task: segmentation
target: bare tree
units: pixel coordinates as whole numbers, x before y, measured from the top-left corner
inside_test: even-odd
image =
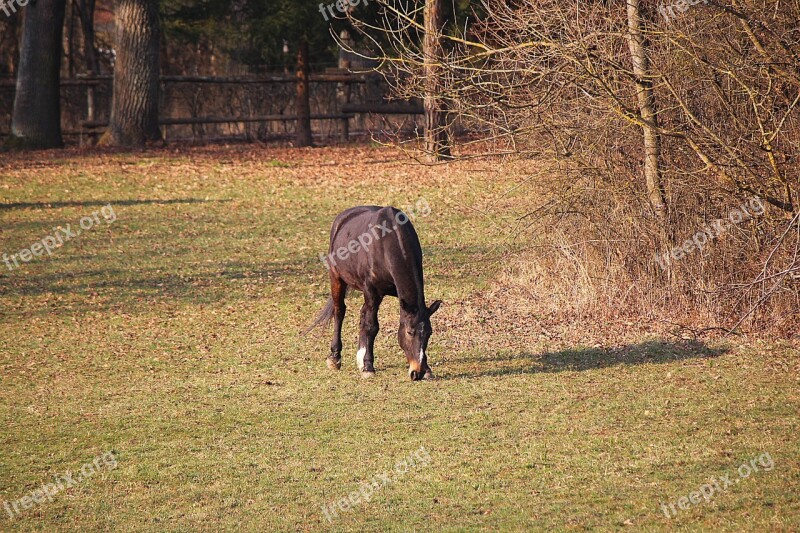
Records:
[[[638,0],[627,0],[628,39],[639,111],[643,133],[644,155],[644,174],[649,202],[654,212],[662,222],[667,223],[666,204],[664,197],[660,163],[660,137],[653,80],[646,48],[646,40],[642,30],[643,22],[643,8]]]
[[[424,135],[426,152],[431,161],[437,161],[451,156],[444,104],[445,100],[439,97],[443,84],[441,79],[442,70],[439,66],[443,55],[441,35],[444,27],[444,20],[441,0],[425,0],[424,15],[424,40],[423,44],[425,92],[424,96],[425,126]]]

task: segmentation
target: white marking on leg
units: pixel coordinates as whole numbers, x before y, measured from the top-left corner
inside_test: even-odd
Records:
[[[357,364],[360,371],[363,371],[364,367],[364,360],[366,353],[366,348],[364,347],[360,347],[357,353]]]

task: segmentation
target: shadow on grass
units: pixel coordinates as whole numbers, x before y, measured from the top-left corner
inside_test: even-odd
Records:
[[[110,204],[113,206],[125,206],[138,205],[161,204],[167,205],[172,204],[185,204],[215,202],[226,202],[231,200],[210,200],[194,198],[186,198],[184,199],[170,199],[124,200],[102,201],[98,200],[84,201],[37,202],[24,202],[0,203],[0,210],[23,209],[31,208],[35,209],[50,208],[78,207],[104,206]]]
[[[443,376],[443,379],[470,378],[535,373],[550,373],[566,371],[586,371],[622,365],[660,364],[689,359],[707,359],[717,357],[728,352],[728,348],[711,348],[700,342],[691,341],[681,342],[649,341],[615,348],[579,348],[538,354],[524,353],[486,358],[474,358],[465,362],[470,363],[480,363],[484,368],[476,372],[466,372]]]
[[[148,309],[156,302],[175,302],[206,304],[217,302],[235,303],[244,300],[250,301],[254,298],[247,288],[260,294],[272,291],[277,281],[295,282],[308,279],[310,265],[315,265],[317,260],[303,257],[289,261],[247,264],[238,262],[223,262],[204,268],[189,268],[176,272],[168,272],[169,266],[120,269],[110,268],[91,270],[63,271],[35,274],[8,276],[0,269],[0,297],[52,297],[67,296],[66,307],[59,307],[57,312],[74,314],[123,308],[129,311]],[[24,311],[25,315],[38,314],[50,314],[55,308],[51,306],[40,307],[35,311]],[[0,315],[15,316],[23,311],[0,309]]]

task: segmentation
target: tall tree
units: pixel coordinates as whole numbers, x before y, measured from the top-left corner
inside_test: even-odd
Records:
[[[659,159],[661,146],[659,130],[659,123],[653,86],[653,77],[650,70],[649,59],[647,55],[646,42],[642,29],[643,21],[643,7],[638,0],[627,0],[628,41],[635,80],[638,106],[642,124],[644,143],[644,174],[649,202],[656,215],[662,222],[666,222],[666,202],[664,197],[661,170]]]
[[[449,138],[446,125],[446,115],[440,95],[443,85],[441,81],[442,70],[439,64],[442,58],[442,49],[441,34],[444,24],[441,0],[425,0],[424,13],[424,40],[423,45],[425,88],[424,104],[425,118],[425,128],[424,132],[425,150],[431,160],[436,161],[450,156]]]
[[[60,69],[62,54],[62,41],[65,10],[65,0],[40,0],[27,4],[25,11],[20,58],[13,112],[10,146],[37,149],[61,147],[63,143],[61,127],[60,106]]]
[[[119,0],[116,7],[116,22],[115,35],[117,53],[114,74],[112,105],[109,127],[99,144],[108,146],[142,146],[148,141],[161,139],[158,124],[159,78],[159,37],[158,4],[157,0]]]

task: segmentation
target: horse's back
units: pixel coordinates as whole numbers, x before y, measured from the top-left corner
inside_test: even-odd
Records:
[[[399,209],[389,206],[357,206],[344,211],[337,216],[332,226],[329,252],[334,262],[336,272],[351,285],[362,290],[366,283],[375,283],[392,292],[395,278],[399,271],[405,271],[409,274],[421,268],[421,249],[418,237],[408,217]]]
[[[353,223],[354,219],[357,219],[368,213],[374,213],[384,208],[380,206],[357,206],[348,209],[340,213],[334,220],[331,230],[331,245],[343,226]]]
[[[405,229],[409,229],[413,240],[418,243],[418,238],[407,216],[400,210],[391,206],[377,206],[372,205],[349,208],[337,215],[332,225],[331,234],[331,245],[333,246],[335,240],[341,240],[343,231],[348,239],[373,232],[373,228],[378,228],[377,239],[382,239],[386,234],[398,233]]]

